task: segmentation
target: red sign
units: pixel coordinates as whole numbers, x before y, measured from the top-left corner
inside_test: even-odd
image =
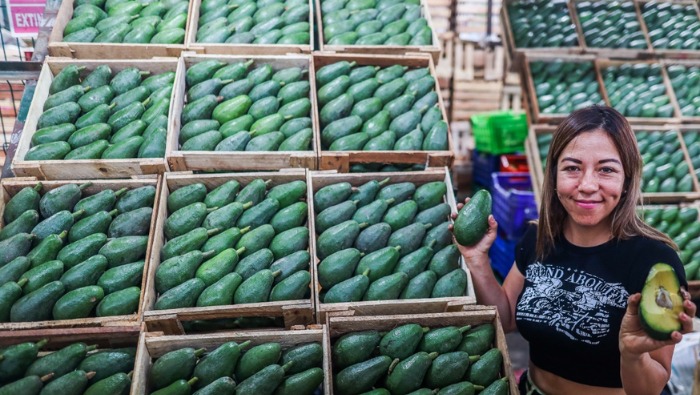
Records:
[[[43,23],[43,19],[46,0],[5,0],[8,8],[11,30],[14,37],[36,37]]]

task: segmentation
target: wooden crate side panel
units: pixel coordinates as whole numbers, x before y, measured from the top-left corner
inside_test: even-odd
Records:
[[[323,304],[319,298],[321,287],[316,276],[313,281],[315,287],[314,294],[317,323],[324,323],[326,315],[330,312],[337,311],[359,310],[373,314],[399,314],[419,311],[424,312],[437,312],[461,310],[462,306],[472,304],[476,302],[471,274],[463,259],[460,259],[460,266],[466,271],[468,279],[466,296],[442,298],[360,302]],[[446,183],[448,193],[446,194],[445,201],[451,207],[453,212],[457,212],[450,174],[447,168],[441,169],[430,169],[421,172],[405,173],[372,173],[338,174],[319,172],[310,172],[307,186],[310,196],[323,187],[341,182],[349,182],[354,188],[372,180],[380,181],[389,178],[391,184],[403,182],[412,182],[418,186],[429,182],[442,181]],[[313,250],[317,250],[316,241],[315,220],[311,222]],[[314,255],[312,266],[316,266],[321,262],[318,257]],[[312,200],[310,206],[311,212],[315,212]]]
[[[309,5],[309,25],[310,43],[302,45],[248,44],[201,43],[196,42],[196,37],[199,27],[199,23],[201,0],[191,0],[192,7],[188,17],[188,23],[190,27],[186,36],[185,42],[188,51],[193,51],[202,54],[251,55],[271,55],[275,54],[279,55],[303,53],[310,53],[313,48],[314,35],[313,16],[313,9],[311,0],[308,1]]]
[[[450,127],[448,122],[448,151],[325,151],[320,148],[320,139],[317,139],[320,153],[319,170],[338,170],[342,172],[349,172],[350,163],[404,163],[425,164],[430,167],[451,166],[454,155],[453,151],[454,143],[451,136]],[[447,122],[448,118],[435,69],[435,65],[430,57],[420,56],[396,56],[329,54],[317,54],[313,56],[314,70],[319,69],[327,65],[341,61],[354,61],[359,66],[372,65],[382,67],[387,67],[398,64],[413,68],[422,68],[426,67],[430,69],[430,74],[435,78],[434,89],[438,97],[438,104],[442,112],[443,120]],[[317,130],[321,131],[320,120],[320,109],[317,104],[314,116],[319,126]]]
[[[318,153],[315,148],[319,137],[316,106],[316,94],[312,57],[305,55],[268,56],[220,55],[189,55],[180,58],[178,69],[180,73],[175,83],[176,88],[176,95],[172,101],[173,115],[169,120],[169,127],[171,131],[166,147],[166,157],[171,168],[175,171],[202,170],[261,171],[268,170],[277,170],[285,168],[303,168],[316,169],[318,165]],[[308,70],[310,89],[309,98],[311,102],[311,108],[309,116],[312,120],[313,136],[311,146],[311,150],[294,152],[286,151],[252,152],[194,151],[180,151],[178,141],[181,128],[181,116],[184,106],[184,101],[187,90],[185,76],[187,68],[194,64],[210,59],[217,59],[230,63],[248,60],[254,61],[250,69],[261,63],[269,64],[276,70],[287,67],[299,67]]]
[[[69,65],[85,66],[86,70],[83,75],[100,65],[106,64],[112,69],[113,75],[129,67],[137,67],[142,70],[157,74],[169,71],[176,71],[177,62],[176,58],[152,59],[144,59],[135,64],[134,60],[77,60],[62,58],[50,58],[44,63],[36,88],[12,164],[12,169],[17,176],[29,176],[44,179],[84,179],[107,178],[127,178],[134,175],[151,174],[159,174],[168,170],[165,158],[140,158],[118,159],[27,161],[23,159],[31,147],[31,140],[37,129],[38,118],[43,112],[43,106],[49,94],[49,89],[55,75]],[[172,117],[174,92],[174,88],[167,116]],[[167,136],[173,132],[168,128]]]
[[[222,344],[232,341],[239,343],[250,341],[249,348],[262,344],[272,342],[280,343],[283,350],[305,343],[318,342],[323,348],[323,360],[321,366],[324,370],[324,387],[325,393],[330,394],[330,372],[327,368],[330,364],[330,349],[328,349],[327,332],[326,327],[315,329],[284,331],[246,331],[224,332],[201,335],[171,336],[159,336],[142,333],[140,340],[142,347],[137,355],[137,364],[135,368],[132,390],[136,389],[138,394],[146,394],[150,390],[148,376],[154,360],[168,352],[187,347],[202,348],[211,351]]]
[[[295,325],[304,325],[313,322],[313,306],[310,299],[291,301],[272,302],[209,307],[199,307],[165,310],[154,310],[154,306],[157,299],[157,293],[155,289],[155,273],[161,262],[160,253],[165,242],[165,238],[162,231],[167,217],[167,199],[170,192],[194,183],[202,183],[210,190],[232,179],[238,181],[242,187],[254,180],[260,178],[271,181],[268,185],[268,189],[278,185],[298,180],[306,181],[306,173],[302,170],[278,173],[249,173],[218,175],[214,174],[202,175],[179,175],[170,173],[165,176],[161,190],[158,217],[153,239],[153,246],[150,258],[148,277],[144,299],[144,319],[150,330],[160,329],[169,333],[184,333],[180,322],[186,321],[242,317],[263,317],[268,316],[284,318],[286,328]],[[310,238],[309,243],[310,255],[315,255]],[[313,279],[316,267],[310,266],[310,273]],[[307,217],[311,219],[310,212],[308,207]]]
[[[501,350],[503,357],[502,372],[504,376],[508,377],[510,394],[513,395],[518,394],[517,383],[513,373],[504,332],[496,308],[483,306],[476,306],[468,311],[449,313],[391,315],[375,316],[342,316],[328,315],[328,328],[329,338],[332,340],[346,333],[370,330],[377,330],[381,332],[387,332],[398,326],[413,323],[426,327],[435,328],[449,326],[456,326],[488,324],[493,324],[496,329],[496,334],[493,345]]]
[[[74,0],[67,0],[62,2],[49,38],[48,51],[51,56],[58,56],[72,58],[95,59],[144,59],[158,56],[159,57],[179,56],[186,47],[184,40],[182,44],[143,44],[121,43],[93,43],[63,42],[63,32],[67,24],[71,20],[73,13]],[[190,29],[189,16],[192,11],[192,2],[190,1],[188,8],[188,18],[185,28],[185,38]]]
[[[93,184],[82,190],[83,196],[89,196],[106,189],[112,189],[116,191],[123,188],[133,189],[150,185],[156,187],[156,199],[154,203],[149,232],[149,237],[146,251],[144,270],[140,286],[141,292],[137,312],[129,315],[102,317],[95,317],[67,320],[57,320],[30,322],[0,323],[0,333],[4,330],[27,330],[45,328],[66,328],[122,326],[139,326],[143,312],[142,308],[147,281],[147,276],[149,269],[148,265],[154,240],[154,230],[158,209],[158,198],[161,189],[159,179],[153,178],[151,179],[127,180],[87,180]],[[2,216],[6,203],[23,188],[36,186],[38,181],[34,180],[6,178],[0,181],[0,223],[5,226]],[[40,192],[42,195],[50,190],[69,184],[85,184],[86,180],[63,180],[61,181],[41,181],[42,188]]]

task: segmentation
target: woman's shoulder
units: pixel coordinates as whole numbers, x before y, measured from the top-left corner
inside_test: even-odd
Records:
[[[661,240],[646,236],[642,235],[636,235],[638,236],[633,236],[626,240],[624,244],[628,244],[630,248],[634,248],[635,250],[641,253],[669,253],[677,255],[676,251],[672,247]]]
[[[660,240],[645,236],[634,236],[627,241],[627,247],[626,249],[630,251],[630,256],[634,256],[638,261],[647,262],[651,264],[662,262],[670,264],[678,269],[683,267],[677,251],[669,245]]]

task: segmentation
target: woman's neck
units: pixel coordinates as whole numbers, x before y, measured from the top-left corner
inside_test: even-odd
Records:
[[[605,243],[612,238],[612,234],[610,225],[607,221],[593,226],[582,226],[573,224],[571,220],[567,218],[564,223],[563,234],[567,241],[577,246],[584,247],[594,247]]]

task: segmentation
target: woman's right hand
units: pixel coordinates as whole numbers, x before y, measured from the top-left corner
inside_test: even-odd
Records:
[[[474,245],[470,246],[466,246],[459,244],[453,235],[454,242],[461,254],[469,261],[477,261],[485,257],[488,258],[488,253],[496,238],[498,225],[494,217],[490,214],[488,218],[488,228],[483,238]],[[458,213],[470,199],[466,198],[464,203],[457,204]],[[457,213],[452,213],[451,216],[453,220],[457,218]],[[453,224],[449,224],[449,230],[453,232]]]

